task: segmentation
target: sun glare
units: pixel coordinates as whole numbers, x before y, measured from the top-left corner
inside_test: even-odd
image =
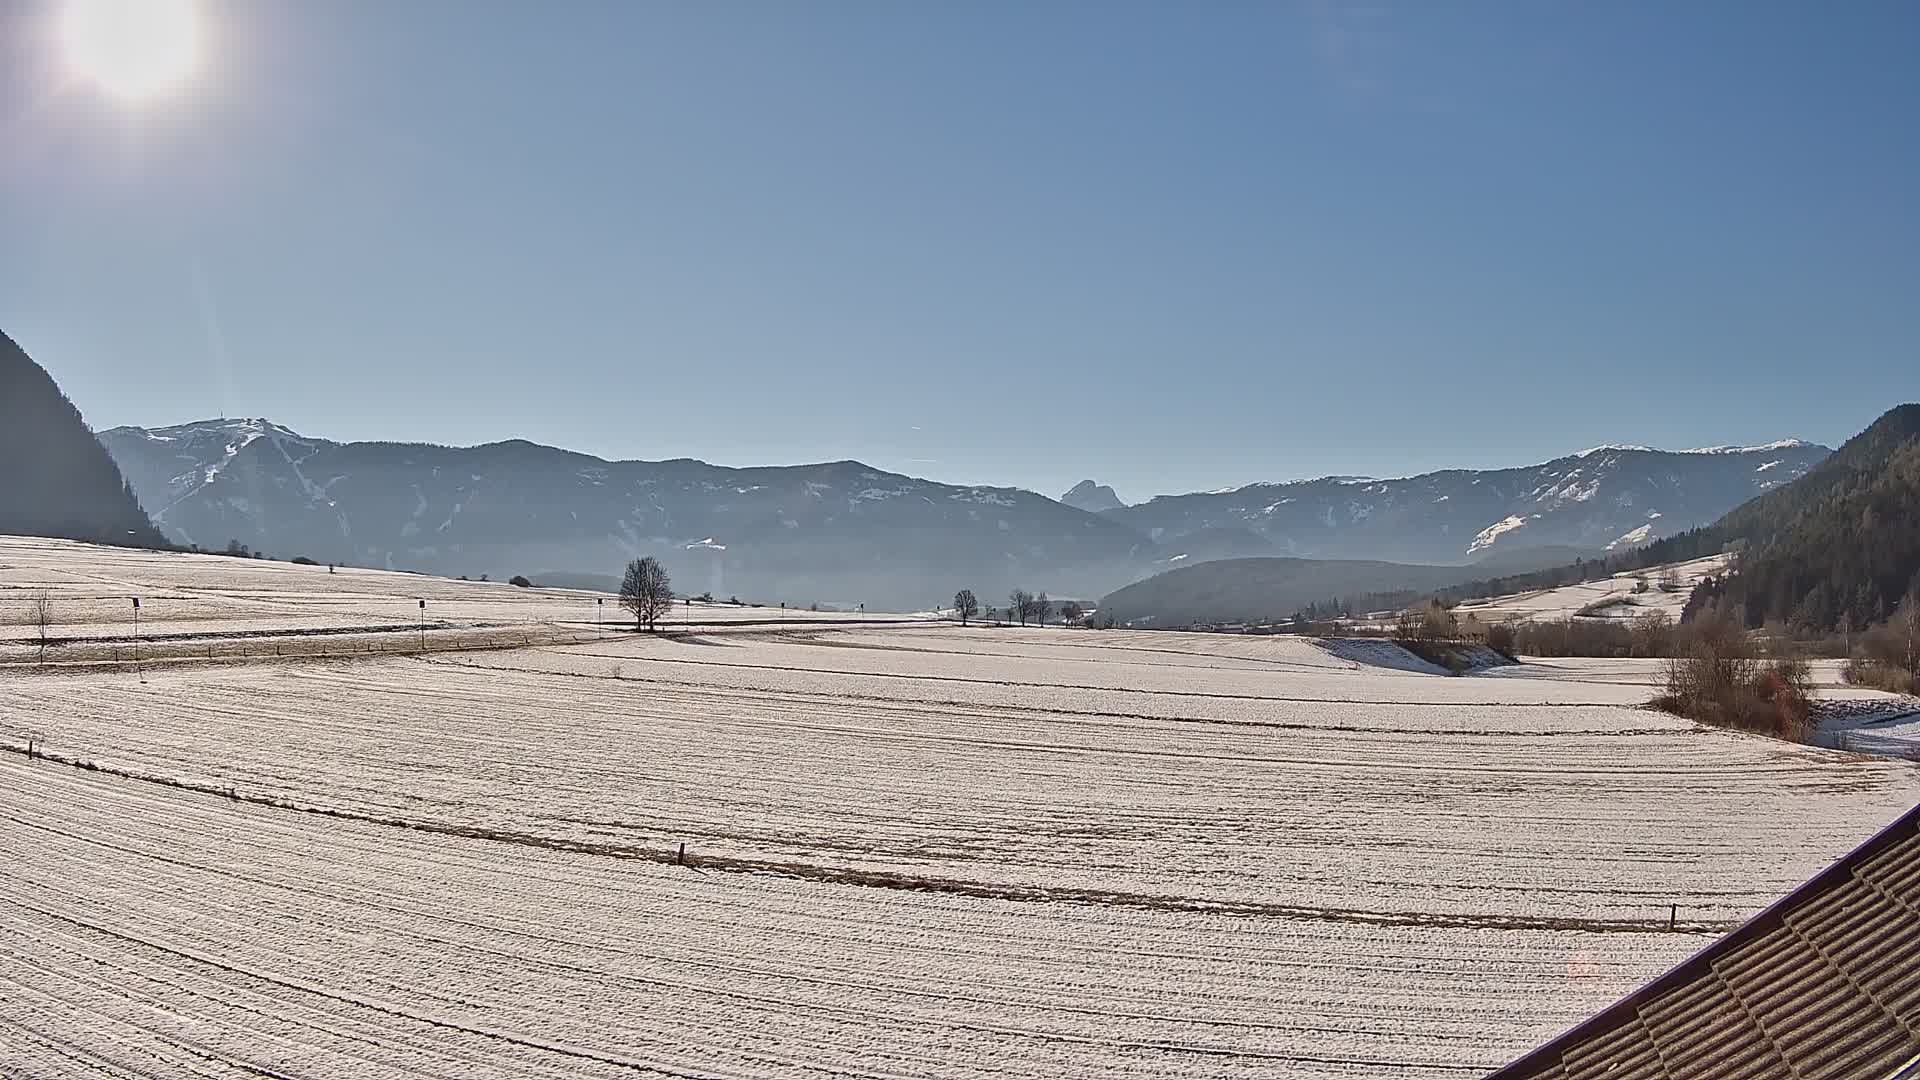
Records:
[[[125,100],[139,100],[155,96],[181,83],[193,72],[200,54],[201,24],[196,0],[66,0],[60,21],[60,36],[69,65],[77,75],[94,83],[110,95]]]

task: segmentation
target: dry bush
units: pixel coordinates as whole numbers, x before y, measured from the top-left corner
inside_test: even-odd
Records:
[[[1812,732],[1809,669],[1804,661],[1788,657],[1764,663],[1757,657],[1753,642],[1737,621],[1716,613],[1679,628],[1674,635],[1674,654],[1666,666],[1666,692],[1653,702],[1657,708],[1706,724],[1759,732],[1804,743]]]
[[[1851,685],[1867,687],[1900,694],[1920,694],[1920,675],[1885,661],[1859,657],[1849,659],[1843,670],[1843,678]]]
[[[1515,659],[1517,634],[1512,624],[1500,623],[1487,626],[1485,638],[1488,647],[1510,659]]]
[[[1457,620],[1453,613],[1437,600],[1431,600],[1423,607],[1406,609],[1396,619],[1394,637],[1403,644],[1455,640],[1460,634]]]
[[[1519,652],[1529,655],[1547,657],[1599,657],[1616,658],[1634,655],[1631,635],[1627,626],[1616,622],[1568,619],[1556,621],[1536,621],[1522,624],[1515,628],[1515,646]]]

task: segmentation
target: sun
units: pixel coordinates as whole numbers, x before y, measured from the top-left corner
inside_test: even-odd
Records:
[[[60,36],[68,64],[77,75],[94,83],[113,97],[131,101],[154,97],[182,83],[196,69],[200,54],[202,29],[197,0],[66,0],[59,22]]]

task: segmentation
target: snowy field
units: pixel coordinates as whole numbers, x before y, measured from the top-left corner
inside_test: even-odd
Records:
[[[386,604],[472,605],[472,623],[557,624],[567,633],[530,647],[128,664],[7,664],[0,686],[0,1077],[422,1077],[1473,1077],[1532,1046],[1684,957],[1865,838],[1920,798],[1915,764],[1714,731],[1641,709],[1654,669],[1645,661],[1553,661],[1462,679],[1390,670],[1289,638],[927,625],[705,623],[673,636],[614,635],[537,612],[582,596],[392,575],[197,559],[0,542],[6,584],[105,581],[218,605],[246,597],[272,609],[199,620],[380,618]]]
[[[1718,555],[1691,561],[1618,574],[1598,581],[1464,602],[1453,611],[1464,622],[1470,615],[1485,623],[1566,620],[1588,611],[1593,619],[1629,620],[1653,612],[1662,612],[1677,622],[1695,585],[1704,578],[1724,572],[1729,557]],[[1670,570],[1677,588],[1668,592],[1661,587]],[[1644,591],[1634,592],[1644,581]]]
[[[211,644],[214,657],[382,652],[413,648],[424,624],[427,648],[584,639],[630,621],[609,594],[462,581],[382,570],[304,565],[224,556],[108,549],[58,540],[0,536],[0,663],[39,659],[39,633],[32,602],[45,596],[51,613],[52,660],[132,659],[135,636],[133,597],[141,599],[139,628],[143,656],[205,656]],[[662,624],[676,627],[720,624],[927,621],[928,616],[815,612],[696,602],[675,607]]]

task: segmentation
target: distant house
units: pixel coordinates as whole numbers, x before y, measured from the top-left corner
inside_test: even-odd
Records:
[[[1488,1077],[1492,1080],[1672,1080],[1719,1077],[1764,1080],[1920,1080],[1920,810],[1919,805],[1860,847],[1725,937],[1606,1010]]]

